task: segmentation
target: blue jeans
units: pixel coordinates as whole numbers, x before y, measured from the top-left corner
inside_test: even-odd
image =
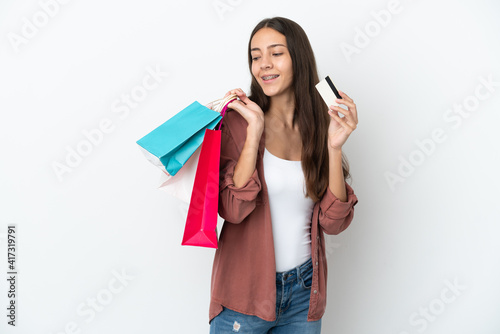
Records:
[[[210,334],[238,333],[269,334],[292,334],[296,333],[301,334],[321,334],[321,319],[316,321],[308,322],[307,317],[309,306],[313,270],[311,258],[307,262],[289,271],[276,274],[276,321],[266,321],[256,316],[242,314],[224,307],[222,312],[211,321],[210,328]]]

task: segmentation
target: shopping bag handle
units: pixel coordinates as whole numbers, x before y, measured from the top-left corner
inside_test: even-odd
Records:
[[[220,113],[226,104],[232,100],[233,100],[238,97],[237,96],[236,94],[231,94],[223,98],[215,100],[207,104],[206,107]]]
[[[223,118],[227,109],[228,109],[228,104],[236,100],[237,99],[237,95],[235,94],[231,94],[223,98],[213,101],[205,106],[209,108],[220,113],[222,117],[217,130],[220,130],[222,123]]]
[[[237,99],[236,97],[232,97],[224,106],[221,112],[221,120],[219,124],[218,130],[222,129],[221,128],[222,123],[226,110],[227,112],[228,106],[229,104]]]

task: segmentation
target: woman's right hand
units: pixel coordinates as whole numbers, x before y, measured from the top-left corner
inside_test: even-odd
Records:
[[[255,171],[259,145],[264,129],[264,114],[262,110],[255,102],[251,101],[241,89],[233,89],[226,94],[225,98],[231,94],[236,94],[239,99],[228,104],[228,107],[238,112],[248,123],[246,140],[244,144],[237,163],[234,168],[233,179],[234,187],[239,188],[246,184]]]
[[[256,103],[252,101],[248,98],[243,90],[238,88],[239,89],[234,89],[225,94],[225,98],[226,97],[232,94],[236,94],[240,100],[236,100],[228,104],[228,108],[230,108],[236,111],[247,121],[248,125],[247,130],[247,134],[254,135],[256,136],[255,140],[260,140],[260,138],[264,129],[264,114],[262,110]]]

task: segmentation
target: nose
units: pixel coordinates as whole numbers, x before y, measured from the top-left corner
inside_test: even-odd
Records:
[[[261,69],[267,69],[272,68],[272,64],[271,59],[267,56],[263,56],[261,60],[261,64],[260,64]]]

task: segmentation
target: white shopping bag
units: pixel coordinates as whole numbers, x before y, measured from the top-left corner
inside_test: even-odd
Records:
[[[194,183],[195,176],[199,158],[201,147],[199,147],[187,161],[183,167],[173,176],[163,172],[160,179],[160,184],[159,189],[180,200],[188,204],[190,203],[190,200]]]

